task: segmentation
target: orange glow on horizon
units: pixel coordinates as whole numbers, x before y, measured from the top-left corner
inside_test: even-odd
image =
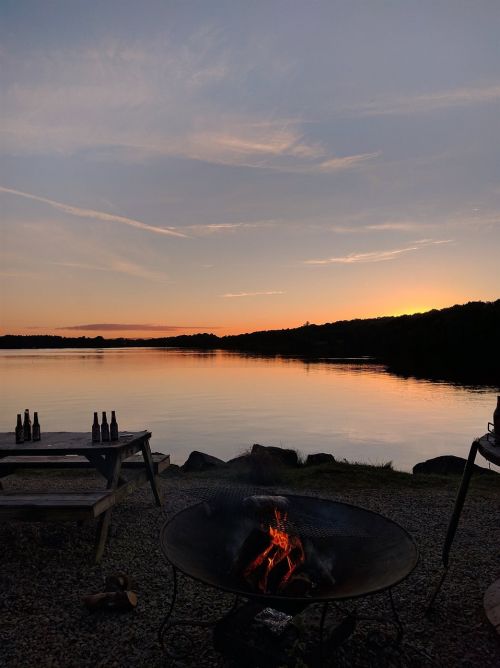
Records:
[[[429,302],[415,302],[402,308],[398,305],[366,309],[363,314],[351,308],[341,309],[335,309],[333,313],[321,313],[309,319],[305,318],[285,317],[278,319],[269,319],[265,322],[257,321],[234,324],[229,323],[205,328],[188,326],[171,329],[158,323],[158,330],[146,329],[133,329],[129,327],[122,330],[118,327],[99,329],[80,329],[62,328],[47,325],[38,327],[26,326],[11,327],[5,326],[0,328],[0,335],[51,335],[77,339],[81,337],[94,338],[100,336],[106,339],[121,338],[146,340],[204,333],[214,334],[218,336],[235,335],[267,330],[294,329],[308,323],[318,325],[344,320],[367,319],[390,316],[395,317],[427,312],[434,309],[440,309],[450,307],[458,303],[452,300],[446,302],[440,301],[432,306]],[[463,304],[474,299],[458,302]]]

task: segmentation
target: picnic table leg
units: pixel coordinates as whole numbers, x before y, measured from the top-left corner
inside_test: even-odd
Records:
[[[156,505],[161,507],[162,504],[156,481],[156,477],[154,473],[154,467],[150,448],[148,439],[145,439],[142,446],[142,452],[144,460],[146,470],[149,481],[156,501]]]
[[[112,511],[112,506],[102,514],[99,520],[96,539],[96,545],[95,562],[98,563],[102,557],[104,550],[109,529]],[[119,479],[120,481],[121,459],[119,454],[108,455],[107,459],[109,464],[108,473],[108,481],[106,486],[108,490],[115,490],[117,487]]]
[[[109,479],[110,473],[106,459],[106,457],[102,455],[90,453],[86,453],[86,458],[94,467],[104,478]],[[120,476],[117,484],[124,484],[127,482],[126,479]]]

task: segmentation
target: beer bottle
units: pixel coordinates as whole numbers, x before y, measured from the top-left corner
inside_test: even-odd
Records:
[[[104,410],[102,413],[101,434],[101,440],[104,442],[109,442],[110,438],[109,427],[109,425],[107,421],[106,413]]]
[[[497,406],[493,414],[493,424],[495,435],[495,440],[500,443],[500,396],[497,396]]]
[[[118,424],[116,418],[115,412],[113,409],[110,424],[110,440],[113,441],[117,441],[119,437],[118,428]]]
[[[30,441],[31,439],[31,422],[29,414],[29,409],[25,409],[24,416],[23,430],[24,434],[24,441]]]
[[[35,410],[34,415],[34,417],[32,431],[32,440],[35,441],[40,441],[41,439],[41,431],[39,422],[38,418],[38,414]]]
[[[98,413],[94,411],[94,417],[91,432],[92,430],[92,442],[100,442],[100,428],[98,420]]]
[[[24,431],[21,416],[21,414],[17,414],[17,421],[15,429],[15,442],[18,443],[23,443],[24,441]]]

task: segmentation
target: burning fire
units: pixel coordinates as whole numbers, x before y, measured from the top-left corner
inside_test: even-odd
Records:
[[[269,545],[243,570],[243,575],[247,581],[252,582],[262,593],[270,593],[269,589],[281,592],[294,572],[305,560],[305,555],[302,543],[298,536],[287,534],[286,528],[287,513],[282,513],[274,507],[275,527],[268,525]],[[270,587],[269,580],[273,581],[274,586]]]

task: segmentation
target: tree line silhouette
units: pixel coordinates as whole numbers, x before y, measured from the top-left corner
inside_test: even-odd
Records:
[[[401,374],[470,383],[500,385],[500,299],[492,302],[474,302],[412,315],[340,321],[318,325],[308,323],[298,328],[262,331],[238,335],[217,336],[208,333],[149,339],[139,339],[91,337],[64,337],[44,335],[23,336],[7,335],[0,337],[0,348],[91,348],[148,346],[153,347],[178,347],[208,350],[219,349],[266,355],[285,355],[305,357],[309,359],[332,358],[366,358],[386,364],[389,370]]]

